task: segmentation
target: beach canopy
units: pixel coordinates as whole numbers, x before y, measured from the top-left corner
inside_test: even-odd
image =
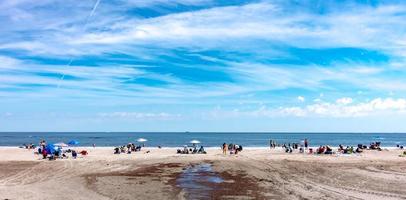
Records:
[[[148,140],[144,138],[140,138],[136,140],[138,141],[136,142],[147,142]]]
[[[62,142],[53,144],[54,146],[59,147],[68,147],[69,145]]]
[[[80,142],[76,140],[72,140],[67,143],[70,145],[78,145],[79,143]]]
[[[193,140],[189,142],[192,144],[197,144],[201,143],[201,142],[197,140]]]

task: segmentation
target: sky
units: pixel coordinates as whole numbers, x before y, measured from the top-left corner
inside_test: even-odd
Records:
[[[351,0],[272,0],[268,1],[252,0],[63,0],[2,0],[0,4],[0,131],[177,131],[330,132],[406,132],[406,5],[405,1]]]

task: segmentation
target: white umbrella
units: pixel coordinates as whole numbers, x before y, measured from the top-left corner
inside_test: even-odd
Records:
[[[58,143],[55,143],[54,146],[62,147],[66,147],[70,146],[62,142]]]
[[[197,140],[193,140],[189,142],[193,144],[197,144],[201,143],[201,142]]]
[[[136,142],[147,142],[148,140],[144,138],[140,138],[136,140],[138,141]]]

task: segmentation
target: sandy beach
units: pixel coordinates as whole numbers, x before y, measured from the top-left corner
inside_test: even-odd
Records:
[[[176,154],[176,148],[145,148],[139,153],[113,155],[113,148],[101,147],[77,147],[78,150],[85,149],[89,151],[89,155],[76,158],[61,159],[54,161],[42,160],[39,155],[34,155],[34,150],[30,150],[13,147],[0,147],[0,199],[54,199],[58,198],[69,199],[333,199],[406,199],[406,157],[399,157],[402,151],[393,149],[380,151],[368,150],[361,154],[355,155],[312,155],[295,153],[287,154],[280,149],[268,149],[262,148],[244,149],[239,155],[223,155],[220,149],[207,149],[207,154],[194,154],[184,155]]]

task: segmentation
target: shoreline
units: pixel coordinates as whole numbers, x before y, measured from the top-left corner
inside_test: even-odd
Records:
[[[71,146],[67,147],[63,147],[68,149],[71,148],[77,148],[96,149],[113,149],[119,146],[95,146],[97,147],[89,146]],[[250,150],[271,150],[270,146],[264,147],[266,146],[246,146],[248,147],[243,146],[243,149]],[[146,146],[141,148],[154,149],[173,149],[175,150],[184,148],[182,147],[184,146],[174,147],[160,147],[162,148]],[[381,146],[382,150],[394,150],[398,149],[401,150],[400,148],[391,146]],[[8,149],[6,148],[15,149],[15,148],[22,149],[26,149],[19,146],[0,146],[0,150],[1,148]],[[216,147],[210,146],[204,146],[205,149],[215,150],[216,149],[221,150],[221,146]],[[320,147],[318,146],[310,146],[307,148],[311,148],[316,149]],[[332,146],[332,149],[336,149],[339,147]],[[275,148],[271,148],[274,149],[280,149],[283,147],[277,147]],[[404,150],[406,150],[406,146],[405,145]],[[342,145],[345,147],[348,145]],[[352,147],[356,148],[356,145]],[[200,147],[200,145],[197,146]],[[187,146],[190,147],[192,146]]]

